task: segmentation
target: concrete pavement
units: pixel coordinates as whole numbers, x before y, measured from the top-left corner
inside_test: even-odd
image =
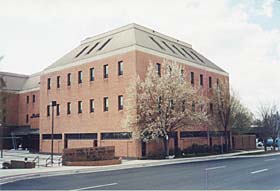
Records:
[[[263,157],[258,155],[254,156],[255,155],[249,156],[237,156],[241,154],[251,153],[249,154],[260,152],[258,149],[254,151],[243,151],[234,153],[230,153],[221,155],[215,155],[204,157],[181,158],[177,159],[155,160],[123,160],[122,164],[118,165],[105,166],[93,167],[76,167],[58,166],[48,167],[40,166],[40,168],[30,169],[10,169],[0,170],[0,176],[1,180],[0,184],[4,184],[10,182],[21,180],[41,177],[54,176],[79,173],[97,172],[117,170],[144,167],[155,166],[184,163],[204,161],[218,160],[225,159],[234,158]],[[280,152],[272,154],[270,155],[276,155],[280,154]]]
[[[41,177],[34,179],[22,180],[2,185],[1,189],[39,190],[46,189],[51,190],[55,189],[64,190],[89,190],[98,189],[123,190],[150,189],[154,190],[165,189],[198,189],[202,190],[209,189],[214,189],[218,190],[223,189],[245,190],[243,189],[264,190],[268,189],[273,190],[280,190],[280,184],[279,178],[280,174],[280,155],[270,155],[272,156],[252,157],[226,158],[218,160],[214,160],[186,163],[169,164],[157,166],[151,166],[148,168],[133,168],[110,171],[103,171],[61,175],[59,176]]]

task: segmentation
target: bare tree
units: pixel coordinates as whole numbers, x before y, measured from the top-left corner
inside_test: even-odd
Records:
[[[266,151],[267,149],[266,140],[271,137],[273,140],[273,146],[275,151],[275,142],[280,133],[280,123],[279,112],[278,114],[279,109],[276,104],[263,104],[259,107],[260,121],[262,128],[262,133],[261,133],[264,139],[264,146]]]
[[[146,142],[157,139],[162,139],[164,144],[165,151],[165,155],[169,156],[169,140],[168,136],[180,128],[187,128],[192,125],[202,124],[207,122],[206,107],[206,98],[202,96],[200,92],[192,86],[186,79],[182,66],[176,63],[165,61],[162,65],[161,70],[157,69],[154,64],[150,64],[144,80],[137,79],[135,84],[134,82],[129,89],[128,108],[128,115],[125,124],[131,127],[134,127],[134,131],[142,140]]]
[[[224,133],[224,137],[225,151],[229,151],[230,147],[230,141],[229,132],[231,124],[234,124],[234,119],[236,119],[236,116],[241,106],[239,99],[233,91],[230,92],[228,82],[226,81],[220,80],[222,81],[218,81],[213,90],[213,94],[210,99],[213,105],[213,111],[212,124],[218,127],[218,129],[223,129]]]

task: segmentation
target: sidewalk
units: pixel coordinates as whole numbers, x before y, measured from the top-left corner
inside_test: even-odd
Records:
[[[49,176],[54,176],[70,174],[77,173],[83,173],[96,172],[116,170],[126,169],[133,168],[139,168],[143,167],[156,166],[172,164],[207,161],[225,159],[240,158],[259,157],[276,155],[280,155],[280,152],[276,153],[272,153],[267,155],[254,155],[252,153],[257,153],[262,150],[255,150],[251,151],[242,151],[234,153],[230,153],[218,155],[205,156],[201,157],[183,158],[172,159],[152,160],[122,160],[122,164],[117,165],[103,166],[72,166],[74,167],[68,166],[60,166],[56,165],[52,167],[42,167],[31,169],[0,169],[0,185],[6,183],[19,180],[34,178]],[[249,154],[249,153],[253,155],[244,156],[238,156],[241,154]],[[55,157],[60,157],[59,155]]]

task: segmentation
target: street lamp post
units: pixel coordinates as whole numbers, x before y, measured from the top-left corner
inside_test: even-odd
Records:
[[[51,135],[51,164],[53,167],[53,147],[54,133],[54,108],[57,104],[56,101],[52,101],[51,103],[52,111],[52,120]]]

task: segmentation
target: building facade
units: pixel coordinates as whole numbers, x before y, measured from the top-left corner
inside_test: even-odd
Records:
[[[193,49],[191,45],[172,38],[136,24],[131,24],[126,26],[83,40],[80,45],[38,74],[28,77],[24,75],[24,82],[19,91],[15,93],[17,107],[15,107],[16,119],[6,120],[6,122],[14,121],[18,126],[27,125],[33,128],[39,128],[40,144],[39,152],[50,152],[51,147],[51,128],[52,114],[54,114],[54,152],[61,153],[64,148],[71,148],[101,146],[115,146],[117,156],[140,158],[159,151],[162,147],[161,141],[155,141],[146,145],[132,136],[133,133],[121,126],[126,114],[126,98],[127,89],[135,77],[139,76],[143,79],[150,63],[157,64],[162,64],[164,60],[170,60],[182,65],[191,83],[202,88],[204,96],[209,96],[213,84],[222,80],[228,83],[228,73],[223,70]],[[176,136],[170,141],[171,147],[175,144],[182,149],[190,146],[194,143],[209,144],[209,138],[206,127],[195,127],[191,130],[177,132]],[[220,144],[219,137],[212,136],[210,144]],[[52,100],[58,102],[55,107],[49,106]],[[32,101],[35,95],[35,102]],[[8,96],[10,100],[13,96]]]

